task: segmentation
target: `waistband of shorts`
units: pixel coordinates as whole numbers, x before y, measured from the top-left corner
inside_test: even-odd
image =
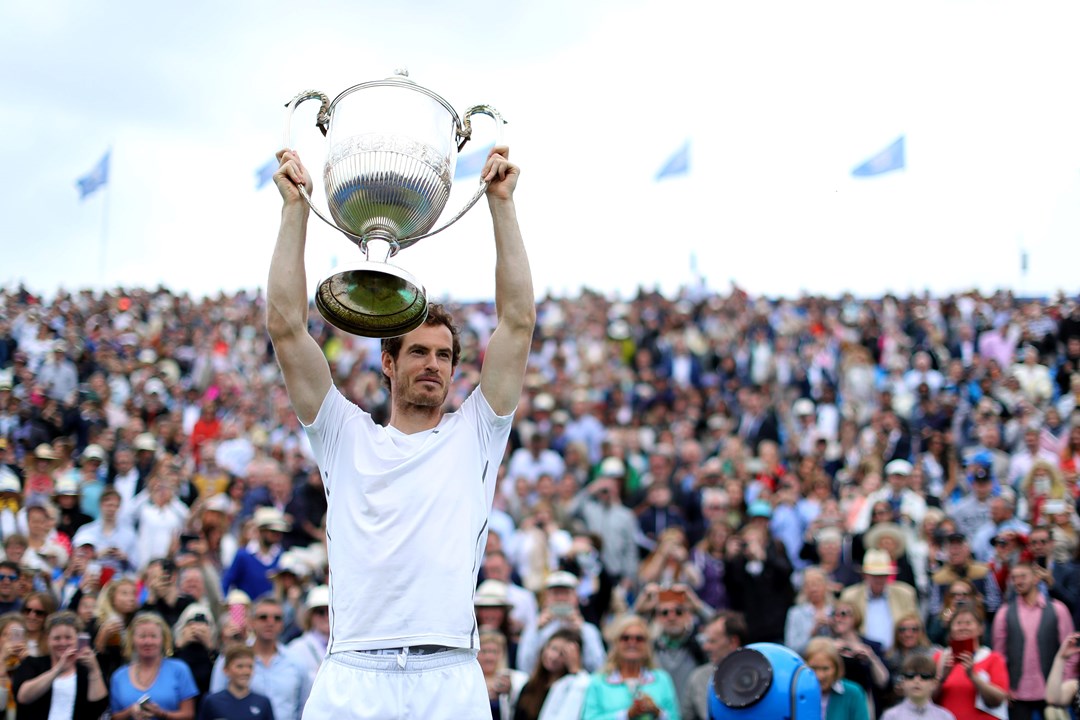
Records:
[[[365,654],[382,656],[383,655],[396,656],[404,653],[407,649],[410,656],[416,655],[418,656],[431,655],[449,651],[456,649],[448,646],[438,645],[418,645],[416,646],[370,649],[355,651]]]
[[[398,672],[402,673],[417,672],[475,662],[477,654],[476,649],[460,648],[451,648],[440,646],[418,646],[440,648],[438,652],[419,653],[412,648],[346,651],[330,654],[326,660],[353,668],[383,672]],[[403,658],[404,668],[401,662]]]

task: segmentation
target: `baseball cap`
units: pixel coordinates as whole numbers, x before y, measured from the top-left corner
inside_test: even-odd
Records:
[[[912,473],[913,467],[911,463],[902,459],[895,459],[887,464],[884,469],[885,475],[902,475],[907,476]]]
[[[550,574],[545,581],[545,588],[563,587],[570,588],[577,588],[579,581],[576,575],[566,571],[557,571]]]

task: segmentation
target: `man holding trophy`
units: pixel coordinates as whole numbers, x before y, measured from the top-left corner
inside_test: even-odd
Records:
[[[282,149],[274,179],[283,199],[281,224],[268,279],[268,328],[294,409],[311,439],[328,498],[327,529],[331,592],[329,653],[319,672],[304,713],[305,719],[443,718],[459,720],[490,717],[486,686],[477,658],[478,640],[472,598],[485,541],[497,473],[521,391],[536,314],[531,274],[512,199],[520,170],[508,161],[508,147],[493,148],[482,171],[496,244],[496,326],[486,351],[478,388],[452,413],[442,412],[460,351],[456,327],[442,309],[431,305],[422,324],[401,336],[383,340],[382,369],[390,385],[391,412],[387,426],[377,426],[367,412],[345,399],[333,384],[327,359],[307,330],[308,293],[303,254],[310,208],[300,188],[310,194],[312,182],[297,154]]]

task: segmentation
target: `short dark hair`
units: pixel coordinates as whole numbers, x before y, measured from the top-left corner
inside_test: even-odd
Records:
[[[718,613],[714,621],[719,620],[723,620],[724,624],[724,632],[730,638],[738,638],[738,643],[740,647],[745,643],[749,636],[749,630],[747,622],[743,613],[735,611],[723,611]]]
[[[935,660],[929,655],[921,652],[917,652],[908,656],[903,662],[901,666],[901,674],[909,675],[920,674],[935,674],[937,670]]]
[[[13,571],[17,576],[21,576],[21,569],[18,563],[9,560],[0,561],[0,569],[7,569]]]
[[[449,329],[452,337],[452,353],[451,364],[452,368],[456,368],[460,360],[461,351],[460,338],[460,329],[454,324],[452,315],[440,304],[432,303],[428,305],[428,313],[423,325],[428,326],[444,326]],[[390,338],[384,338],[381,342],[381,350],[396,360],[402,347],[404,335]],[[390,389],[390,379],[384,375],[383,380],[385,386]]]

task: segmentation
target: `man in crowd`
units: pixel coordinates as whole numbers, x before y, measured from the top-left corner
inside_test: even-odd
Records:
[[[847,587],[841,595],[841,600],[858,608],[863,621],[859,633],[881,644],[884,650],[890,649],[893,643],[896,622],[902,617],[918,611],[918,601],[915,589],[905,582],[889,580],[896,572],[895,564],[885,550],[868,550],[864,555],[862,567],[863,582]]]
[[[731,611],[721,611],[702,631],[701,646],[708,657],[708,662],[694,669],[690,676],[684,691],[679,694],[682,720],[711,720],[708,708],[708,687],[719,663],[732,652],[745,644],[748,633],[745,617],[740,613]]]

